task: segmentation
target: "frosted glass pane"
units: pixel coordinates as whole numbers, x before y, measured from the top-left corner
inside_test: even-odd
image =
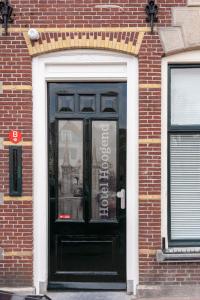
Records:
[[[190,135],[187,134],[183,135],[170,135],[170,178],[171,200],[171,235],[172,239],[200,239],[200,135],[198,134]]]
[[[196,125],[200,124],[200,68],[187,68],[183,69],[182,68],[178,69],[172,69],[171,72],[171,125]]]
[[[117,125],[115,121],[93,121],[92,126],[92,218],[95,220],[116,220],[116,131]]]

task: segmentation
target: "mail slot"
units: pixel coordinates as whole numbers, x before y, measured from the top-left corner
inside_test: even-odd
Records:
[[[21,196],[22,192],[22,147],[20,146],[10,146],[9,149],[9,195],[12,196]]]

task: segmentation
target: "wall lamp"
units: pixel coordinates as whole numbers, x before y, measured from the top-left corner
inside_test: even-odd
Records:
[[[156,5],[154,0],[148,0],[148,5],[147,3],[146,8],[145,10],[147,14],[148,17],[147,17],[146,21],[150,23],[151,31],[152,34],[153,32],[154,23],[158,22],[157,14],[158,12],[158,6]]]
[[[2,24],[2,26],[5,30],[5,34],[7,35],[8,31],[8,23],[12,23],[13,21],[13,19],[11,18],[13,10],[12,6],[9,4],[8,0],[3,0],[5,1],[0,1],[0,24]]]

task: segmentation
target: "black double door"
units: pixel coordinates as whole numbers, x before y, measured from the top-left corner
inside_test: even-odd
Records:
[[[126,181],[126,83],[97,83],[93,82],[73,83],[48,83],[48,163],[49,185],[49,261],[48,288],[124,289],[126,286],[126,209],[125,197]]]

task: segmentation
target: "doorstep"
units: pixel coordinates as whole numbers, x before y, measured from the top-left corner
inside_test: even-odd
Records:
[[[127,295],[126,292],[121,292],[101,291],[88,291],[90,292],[82,291],[75,291],[51,292],[49,291],[45,294],[53,300],[99,300],[132,300],[133,298],[133,296],[131,295]]]

